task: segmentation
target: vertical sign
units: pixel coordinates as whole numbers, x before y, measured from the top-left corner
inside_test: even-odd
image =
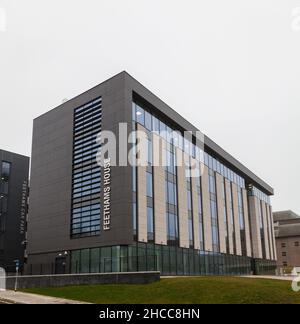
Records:
[[[105,161],[104,159],[104,173],[103,177],[104,185],[103,190],[104,194],[103,211],[103,231],[107,231],[111,229],[111,161],[110,159],[106,159]]]
[[[20,234],[23,235],[25,234],[26,223],[27,207],[27,194],[28,186],[27,181],[24,181],[22,187],[22,195],[21,206],[20,223]]]

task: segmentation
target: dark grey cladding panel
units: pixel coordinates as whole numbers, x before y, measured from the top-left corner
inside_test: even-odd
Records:
[[[33,254],[52,251],[56,253],[62,250],[70,250],[95,247],[99,246],[126,245],[133,243],[132,216],[132,193],[127,189],[131,187],[131,168],[112,168],[112,193],[111,210],[113,215],[111,231],[103,232],[98,236],[76,239],[70,239],[72,168],[73,144],[73,110],[101,96],[102,100],[102,130],[113,130],[119,122],[130,121],[125,107],[129,101],[125,95],[125,74],[121,73],[99,85],[35,119],[34,122],[30,206],[29,211],[28,234],[29,239],[28,250],[30,258]]]
[[[73,110],[78,107],[87,103],[88,102],[93,100],[97,98],[101,95],[103,100],[105,95],[111,95],[113,94],[116,101],[118,100],[116,93],[117,88],[120,94],[120,99],[124,88],[124,82],[125,74],[121,73],[117,75],[96,86],[73,98],[68,101],[45,113],[36,118],[35,117],[35,121],[42,120],[47,124],[51,119],[51,115],[56,120],[59,113],[64,114],[64,110]]]
[[[0,160],[4,160],[8,162],[14,162],[22,163],[25,167],[29,165],[30,158],[26,156],[19,154],[0,149]]]

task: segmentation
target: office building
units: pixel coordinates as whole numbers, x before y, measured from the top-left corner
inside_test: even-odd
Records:
[[[282,211],[273,213],[275,230],[276,244],[278,259],[277,264],[279,268],[289,268],[300,267],[300,216],[291,211]]]
[[[22,269],[24,260],[24,252],[26,244],[26,225],[27,209],[28,187],[29,163],[29,159],[28,157],[2,150],[0,150],[0,227],[0,267],[4,268],[7,272],[15,272],[15,261],[18,260]]]
[[[30,201],[28,230],[28,273],[71,273],[144,271],[158,270],[167,275],[217,275],[259,273],[272,273],[276,266],[276,255],[272,211],[270,200],[274,190],[266,183],[206,136],[198,143],[197,129],[128,74],[123,72],[105,82],[35,119],[34,124],[32,154]],[[141,153],[133,151],[138,138],[124,136],[124,126],[129,133],[134,130],[147,139],[147,164],[136,166],[124,163],[124,156],[128,155],[139,161]],[[117,155],[118,163],[114,164],[115,157],[106,156],[105,165],[97,163],[97,157],[101,151],[101,138],[107,130],[116,135]],[[192,167],[201,171],[198,176],[192,175]],[[186,131],[192,132],[190,138],[183,137]],[[162,151],[154,149],[154,143],[158,144]],[[166,164],[153,162],[158,160],[167,160]],[[179,163],[182,158],[188,162],[183,165]],[[255,143],[249,150],[255,153]]]

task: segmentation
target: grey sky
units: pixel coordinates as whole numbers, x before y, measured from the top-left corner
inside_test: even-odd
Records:
[[[0,148],[30,155],[31,145],[32,119],[61,103],[64,98],[71,98],[121,71],[126,70],[181,114],[275,188],[274,209],[291,209],[300,214],[299,196],[300,168],[300,134],[299,130],[300,106],[300,33],[292,29],[292,10],[300,6],[300,0],[190,0],[186,1],[170,0],[42,0],[0,0],[0,8],[5,8],[7,21],[6,32],[0,31],[0,104],[1,111]]]

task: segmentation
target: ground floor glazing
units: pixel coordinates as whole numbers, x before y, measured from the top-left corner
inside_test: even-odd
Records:
[[[163,276],[188,276],[211,275],[228,275],[275,274],[276,268],[276,262],[272,261],[225,254],[206,252],[202,252],[193,249],[189,249],[145,243],[138,243],[128,246],[116,246],[77,250],[71,252],[70,269],[70,273],[98,273],[121,272],[160,271]]]

